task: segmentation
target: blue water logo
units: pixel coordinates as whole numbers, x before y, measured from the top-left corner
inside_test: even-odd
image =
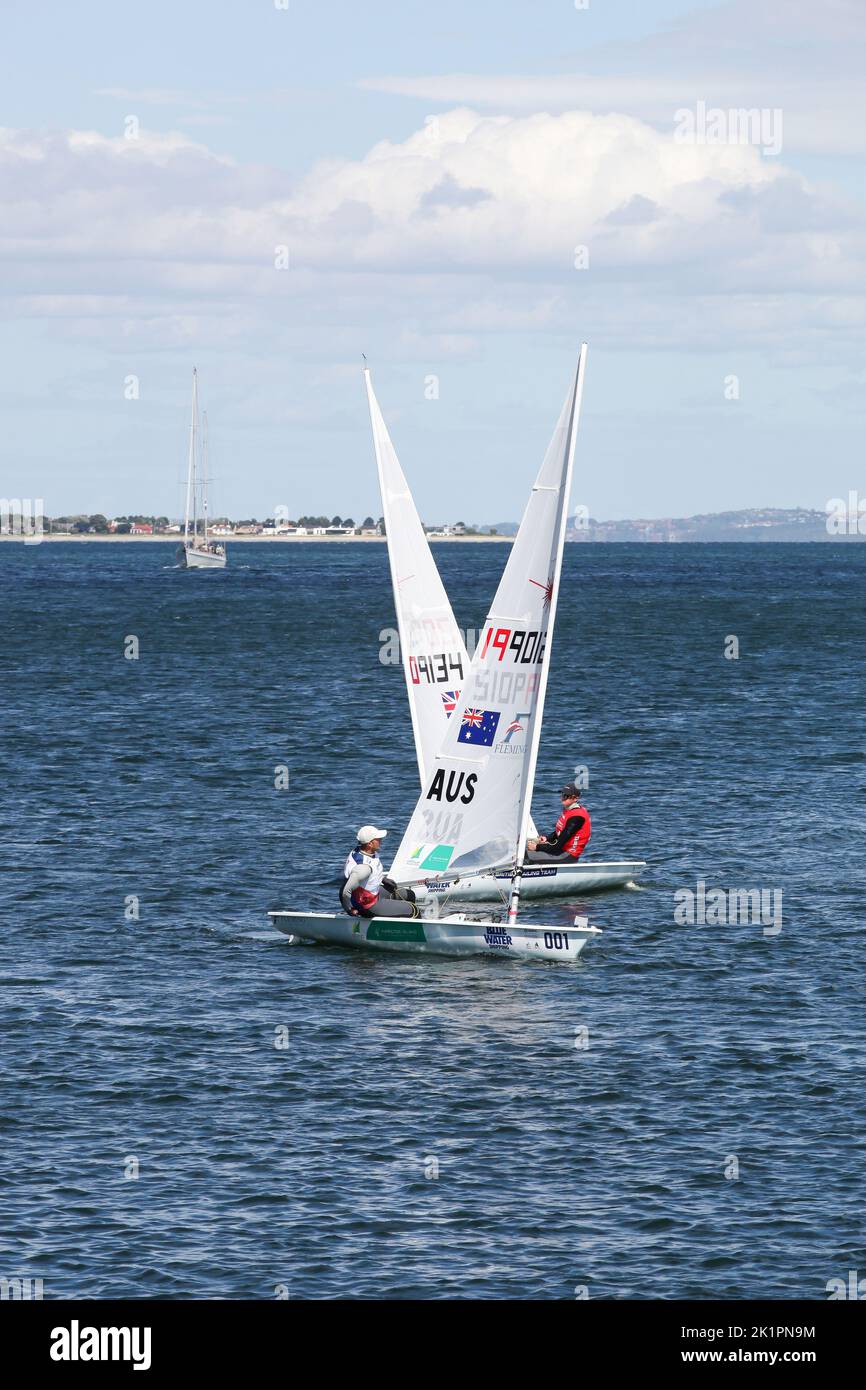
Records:
[[[488,926],[485,930],[485,942],[489,947],[507,948],[512,945],[512,938],[503,926]]]

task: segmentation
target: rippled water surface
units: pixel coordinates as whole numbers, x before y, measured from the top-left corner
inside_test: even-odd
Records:
[[[0,1082],[0,1275],[42,1277],[47,1296],[272,1298],[281,1284],[294,1296],[571,1298],[580,1285],[593,1297],[825,1297],[826,1280],[865,1268],[866,1028],[863,913],[866,752],[864,693],[866,546],[568,546],[534,809],[543,829],[556,817],[557,788],[579,763],[589,766],[594,855],[648,859],[643,889],[532,907],[535,920],[562,924],[583,909],[605,932],[575,968],[492,959],[453,961],[292,945],[268,928],[268,903],[331,908],[336,873],[362,820],[405,826],[418,786],[401,671],[379,663],[380,631],[393,625],[385,548],[377,544],[232,545],[224,574],[178,572],[170,544],[1,544],[3,769],[0,780],[3,1066]],[[782,889],[782,931],[765,935],[761,924],[677,925],[674,894],[702,879],[709,887]],[[460,623],[478,628],[508,552],[501,546],[444,545],[436,553]],[[139,660],[123,659],[126,637],[139,638]],[[723,658],[727,636],[739,638],[739,660]],[[289,768],[289,791],[274,789],[278,765]]]

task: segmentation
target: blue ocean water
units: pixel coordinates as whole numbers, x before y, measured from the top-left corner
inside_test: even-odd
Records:
[[[605,933],[575,967],[492,959],[452,961],[291,945],[267,926],[268,903],[332,907],[335,876],[362,820],[393,826],[395,846],[418,792],[402,672],[380,663],[380,633],[394,624],[385,548],[377,544],[232,545],[224,574],[181,573],[163,544],[1,545],[3,759],[0,781],[3,1065],[0,1087],[0,1276],[43,1278],[46,1297],[390,1297],[647,1298],[824,1298],[827,1280],[865,1269],[866,1015],[863,1004],[863,839],[866,775],[862,672],[866,546],[568,546],[533,813],[544,829],[557,816],[557,788],[578,764],[589,766],[594,856],[645,857],[652,866],[640,890],[533,906],[533,919],[563,924],[583,910]],[[674,894],[697,884],[783,891],[782,931],[767,936],[759,923],[677,925]],[[443,545],[435,553],[461,624],[480,627],[507,553],[502,546]],[[124,659],[127,637],[138,637],[139,660]],[[279,765],[289,768],[289,790],[273,785]],[[723,656],[733,634],[740,658]]]

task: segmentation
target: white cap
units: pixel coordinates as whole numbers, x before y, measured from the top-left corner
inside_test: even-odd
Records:
[[[372,825],[364,825],[357,831],[357,842],[361,845],[367,844],[376,839],[384,839],[388,834],[387,830],[379,829]]]

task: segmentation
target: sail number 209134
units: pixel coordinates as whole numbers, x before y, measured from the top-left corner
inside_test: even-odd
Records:
[[[459,654],[447,652],[409,655],[409,668],[412,683],[416,685],[450,682],[456,679],[463,680],[463,664]]]

